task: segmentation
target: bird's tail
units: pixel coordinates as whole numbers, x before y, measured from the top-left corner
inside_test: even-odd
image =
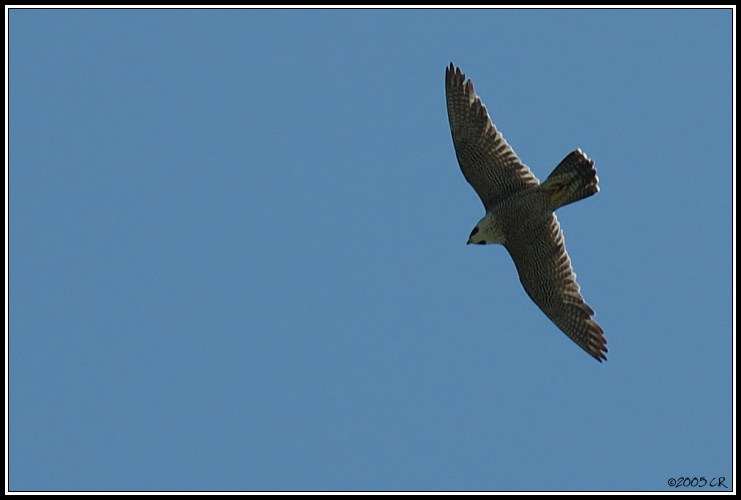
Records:
[[[594,166],[594,161],[588,158],[579,148],[565,157],[542,184],[541,189],[550,194],[552,205],[552,210],[595,194],[599,191],[598,180]]]

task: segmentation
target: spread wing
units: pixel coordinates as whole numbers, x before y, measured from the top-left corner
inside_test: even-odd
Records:
[[[448,114],[453,141],[458,161],[464,176],[478,194],[487,210],[507,195],[540,184],[528,167],[521,163],[513,150],[494,126],[489,118],[486,108],[474,91],[473,85],[470,79],[464,83],[465,75],[451,63],[446,70],[446,94]]]
[[[606,341],[602,329],[592,318],[594,311],[585,303],[576,280],[576,276],[572,269],[570,259],[566,251],[560,226],[555,215],[550,215],[545,222],[531,230],[517,235],[505,244],[516,266],[522,284],[528,295],[553,322],[576,343],[599,361],[606,360]]]

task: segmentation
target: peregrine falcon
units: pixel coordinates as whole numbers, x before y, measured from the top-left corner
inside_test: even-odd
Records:
[[[529,296],[551,321],[585,351],[599,361],[606,360],[606,341],[602,328],[591,318],[595,313],[584,301],[564,245],[563,235],[554,212],[558,208],[590,196],[599,191],[594,162],[578,149],[565,156],[542,185],[522,162],[492,123],[485,107],[475,93],[472,82],[451,62],[445,74],[447,108],[451,132],[457,158],[463,174],[482,200],[486,213],[473,229],[468,240],[469,244],[502,244],[513,259],[522,285]]]

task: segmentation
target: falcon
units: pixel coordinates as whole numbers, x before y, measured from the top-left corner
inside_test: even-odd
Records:
[[[468,244],[503,244],[514,262],[522,285],[530,298],[558,328],[598,361],[606,360],[606,340],[602,329],[593,318],[595,312],[583,299],[565,247],[562,232],[554,210],[592,195],[599,191],[594,162],[579,149],[574,150],[562,160],[544,182],[540,183],[527,166],[523,164],[489,118],[486,108],[475,93],[472,82],[451,61],[445,76],[447,110],[455,152],[464,177],[480,197],[486,212],[470,233]]]

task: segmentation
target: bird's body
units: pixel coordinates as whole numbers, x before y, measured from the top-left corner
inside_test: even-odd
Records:
[[[465,177],[482,199],[486,213],[469,235],[468,244],[503,244],[515,263],[522,284],[529,296],[556,325],[586,351],[601,362],[605,358],[606,342],[602,329],[592,318],[594,312],[582,298],[564,244],[560,227],[554,212],[557,208],[590,196],[598,192],[596,171],[591,160],[578,149],[567,155],[544,182],[540,184],[531,172],[520,160],[491,122],[485,107],[475,93],[471,81],[465,81],[465,75],[451,64],[446,70],[446,97],[451,131],[458,161]]]
[[[522,240],[532,233],[532,228],[543,224],[548,214],[548,195],[537,187],[528,187],[515,196],[510,196],[504,199],[488,208],[484,216],[475,227],[469,239],[468,244],[500,244],[505,245],[510,241]]]

